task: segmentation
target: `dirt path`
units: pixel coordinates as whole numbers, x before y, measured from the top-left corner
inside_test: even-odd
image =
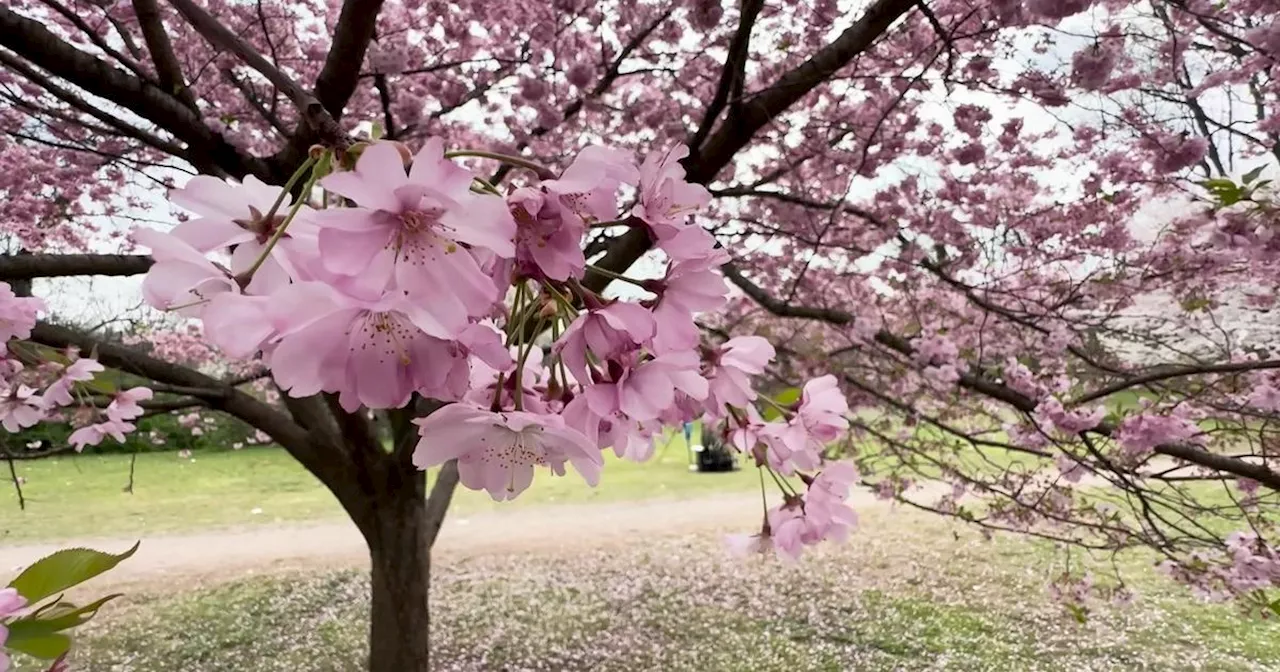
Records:
[[[549,553],[570,552],[636,543],[638,539],[701,534],[748,533],[758,528],[762,512],[759,491],[705,496],[701,498],[518,507],[447,518],[433,553],[442,562],[481,555],[532,552]],[[353,524],[345,521],[276,525],[144,538],[136,555],[93,583],[94,589],[129,586],[165,590],[184,590],[196,585],[291,569],[360,566],[368,564],[366,545]],[[12,575],[33,561],[61,548],[80,546],[115,552],[125,551],[136,539],[86,538],[58,542],[0,548],[0,575]],[[864,490],[855,490],[848,501],[856,510],[883,509],[890,506]]]
[[[441,559],[492,553],[567,551],[633,542],[636,538],[738,529],[749,530],[760,520],[759,493],[740,493],[695,499],[524,507],[447,518],[435,549]],[[179,590],[194,584],[302,567],[357,566],[367,562],[364,541],[351,523],[345,521],[253,528],[145,538],[137,554],[95,583],[95,587],[135,584],[170,585]],[[99,538],[0,548],[0,574],[9,574],[58,548],[84,546],[111,551],[125,551],[134,540]]]

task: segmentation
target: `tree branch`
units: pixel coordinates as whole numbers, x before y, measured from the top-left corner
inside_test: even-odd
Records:
[[[835,40],[821,49],[805,62],[786,73],[762,92],[741,103],[741,113],[735,115],[712,134],[701,148],[691,148],[692,155],[686,165],[689,181],[704,184],[710,182],[754,136],[758,131],[816,87],[823,83],[865,50],[900,18],[916,5],[915,0],[878,0],[867,9],[861,18],[848,28]]]
[[[740,4],[740,16],[737,30],[729,46],[717,88],[689,145],[693,151],[700,147],[710,132],[729,99],[731,90],[736,86],[740,86],[745,76],[745,67],[749,52],[750,37],[756,20],[764,4],[764,0],[746,0]]]
[[[184,103],[188,107],[194,110],[198,109],[194,96],[186,84],[184,76],[168,35],[164,27],[157,0],[133,0],[133,5],[143,37],[149,51],[161,86]]]
[[[747,145],[759,130],[813,89],[824,82],[866,49],[895,22],[915,5],[915,0],[877,0],[860,18],[837,38],[799,66],[787,72],[761,93],[742,103],[741,111],[717,129],[700,148],[691,148],[691,156],[684,162],[689,182],[707,184]],[[647,230],[636,228],[619,237],[597,265],[615,273],[623,273],[652,246]],[[588,279],[588,287],[600,292],[608,282],[601,284],[597,277]]]
[[[338,18],[331,46],[315,86],[316,95],[323,108],[336,119],[341,118],[346,104],[354,93],[369,44],[374,37],[377,18],[384,0],[345,0]]]
[[[432,548],[443,524],[451,499],[459,480],[457,460],[449,460],[440,467],[427,499],[425,519],[425,542],[428,548]]]
[[[338,125],[335,119],[321,102],[222,23],[191,0],[170,0],[171,4],[190,22],[192,26],[212,44],[235,54],[265,77],[277,88],[292,100],[306,122],[316,133],[321,141],[331,146],[344,147],[348,144],[347,137]]]
[[[34,255],[0,255],[0,281],[11,282],[39,278],[95,275],[106,276],[128,276],[146,273],[154,262],[148,255],[80,254],[38,254]]]
[[[1242,372],[1280,368],[1280,360],[1264,360],[1266,361],[1238,362],[1214,365],[1196,365],[1171,367],[1116,382],[1094,391],[1084,394],[1068,403],[1070,407],[1103,398],[1126,389],[1164,380],[1184,376]]]
[[[189,151],[179,158],[189,161],[202,172],[239,177],[252,173],[264,179],[271,179],[271,173],[265,162],[243,154],[204,124],[198,114],[158,87],[111,66],[103,61],[70,45],[36,21],[22,16],[0,5],[0,44],[33,64],[86,91],[128,109],[171,133],[189,145]]]
[[[1264,464],[1256,464],[1240,459],[1213,453],[1198,446],[1183,444],[1161,444],[1154,447],[1155,453],[1177,458],[1222,472],[1253,479],[1273,489],[1280,490],[1280,474]],[[731,262],[721,267],[726,277],[765,309],[776,316],[817,320],[839,326],[851,324],[854,320],[852,314],[840,310],[816,307],[790,305],[777,299],[741,274]],[[957,382],[959,386],[1003,402],[1023,413],[1032,414],[1039,405],[1038,401],[1000,383],[970,371],[961,373]],[[876,343],[905,356],[911,356],[915,351],[909,340],[885,330],[880,330],[873,336]],[[1110,438],[1116,429],[1105,421],[1093,429],[1081,433],[1082,437],[1090,433]],[[1258,363],[1250,363],[1256,368]]]

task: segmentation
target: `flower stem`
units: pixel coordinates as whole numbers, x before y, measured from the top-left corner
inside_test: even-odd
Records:
[[[592,264],[586,264],[587,269],[613,279],[620,280],[644,288],[645,284],[644,281],[631,278],[626,276]]]
[[[315,185],[316,180],[313,172],[298,199],[293,203],[286,218],[274,232],[253,264],[243,273],[234,277],[242,289],[248,285],[253,276],[264,263],[293,220]],[[265,217],[268,222],[273,219],[286,194],[289,194],[305,172],[311,170],[317,161],[309,157],[290,178],[282,190],[275,203]]]
[[[483,158],[495,160],[532,171],[542,180],[553,179],[557,176],[548,168],[537,163],[520,157],[481,150],[461,149],[444,153],[444,158],[449,159],[463,157],[470,157]]]

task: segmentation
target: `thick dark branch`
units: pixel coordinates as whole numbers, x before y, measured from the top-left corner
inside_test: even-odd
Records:
[[[251,173],[269,180],[271,175],[264,162],[243,154],[206,126],[198,114],[158,87],[111,66],[105,62],[70,45],[37,22],[0,5],[0,44],[35,65],[94,95],[99,96],[131,111],[173,134],[190,146],[188,152],[179,158],[189,161],[203,172],[240,177]]]
[[[704,113],[702,120],[694,136],[689,142],[689,146],[694,149],[699,148],[711,131],[729,99],[731,90],[741,85],[745,75],[745,66],[748,58],[750,37],[757,17],[764,5],[764,0],[747,0],[741,4],[739,25],[729,46],[726,58],[716,90]]]
[[[161,86],[193,110],[198,110],[194,96],[186,84],[184,76],[168,35],[164,27],[157,0],[133,0],[133,6],[146,44],[149,51]]]
[[[762,93],[743,102],[739,112],[734,114],[714,132],[700,148],[691,148],[691,155],[685,162],[688,181],[707,185],[749,143],[757,132],[805,95],[824,82],[866,49],[904,14],[915,6],[915,0],[877,0],[859,19],[836,39],[798,67],[786,73]],[[623,273],[652,246],[652,242],[644,228],[635,228],[619,238],[597,265],[615,273]],[[589,282],[590,289],[600,291],[603,287]]]
[[[128,276],[146,273],[153,263],[152,257],[145,255],[80,254],[60,255],[51,254],[47,255],[0,255],[0,281],[9,282],[38,278],[99,275],[104,276]]]
[[[1068,405],[1077,405],[1103,398],[1127,389],[1177,377],[1231,373],[1280,368],[1280,360],[1265,360],[1267,361],[1238,362],[1214,365],[1197,365],[1170,367],[1165,367],[1147,374],[1121,380],[1072,400]]]
[[[236,87],[255,111],[284,137],[290,137],[292,132],[272,110],[262,103],[250,84],[240,79],[229,67],[221,71],[224,78]]]
[[[115,50],[103,37],[100,32],[87,24],[81,16],[70,8],[55,0],[41,0],[44,4],[52,9],[81,31],[88,39],[106,55],[124,66],[140,79],[148,79],[147,75],[135,60]]]
[[[315,95],[326,110],[336,119],[341,117],[347,103],[354,94],[368,47],[375,33],[376,20],[384,0],[346,0],[339,15],[330,49],[315,85]]]
[[[303,428],[292,422],[289,418],[249,395],[224,385],[217,380],[187,367],[157,359],[126,346],[98,340],[70,328],[41,322],[32,330],[31,341],[55,348],[77,347],[83,352],[96,352],[98,360],[107,366],[163,384],[183,389],[226,390],[220,397],[207,398],[210,407],[226,412],[265,432],[292,452],[298,451],[307,456],[304,464],[315,459],[311,438]]]
[[[20,74],[28,80],[76,110],[89,115],[103,122],[110,128],[96,128],[82,119],[78,119],[69,114],[56,113],[46,110],[44,112],[92,131],[116,133],[135,139],[155,149],[175,157],[186,157],[186,150],[178,144],[125,122],[108,113],[99,106],[91,104],[83,97],[60,86],[39,71],[17,57],[7,52],[0,51],[0,63]],[[40,108],[30,102],[17,103],[34,112]]]
[[[440,467],[427,499],[425,521],[425,542],[428,548],[432,547],[442,526],[454,492],[459,480],[458,468],[456,460],[450,460]]]
[[[341,146],[346,144],[346,137],[333,117],[319,100],[227,27],[191,0],[170,0],[171,4],[190,22],[192,26],[212,44],[237,55],[246,63],[265,77],[278,89],[291,99],[306,121],[318,135],[320,140],[330,145]]]
[[[815,88],[826,81],[867,48],[915,5],[915,0],[878,0],[866,10],[862,17],[847,29],[835,40],[821,49],[808,60],[782,76],[762,93],[742,102],[739,113],[735,114],[713,133],[701,148],[691,149],[694,153],[687,165],[690,181],[704,184],[711,181],[755,135],[763,127]]]
[[[769,312],[780,317],[790,317],[817,320],[837,325],[845,325],[853,322],[853,316],[847,312],[833,309],[790,304],[775,297],[748,279],[731,262],[721,266],[721,270],[731,282]]]

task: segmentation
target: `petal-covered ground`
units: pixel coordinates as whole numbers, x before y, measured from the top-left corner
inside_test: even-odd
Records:
[[[1063,570],[1063,551],[1017,537],[987,542],[971,532],[914,514],[874,510],[849,545],[818,550],[795,565],[762,558],[737,559],[726,556],[718,534],[636,540],[632,543],[570,552],[539,552],[439,560],[433,589],[435,670],[657,671],[944,670],[1280,670],[1280,625],[1245,617],[1230,606],[1202,605],[1151,571],[1145,558],[1129,558],[1122,563],[1139,597],[1128,607],[1094,602],[1083,625],[1048,597],[1046,581]],[[178,596],[136,597],[90,629],[79,656],[83,669],[157,671],[357,670],[363,668],[368,581],[361,571],[344,570],[249,579]]]

